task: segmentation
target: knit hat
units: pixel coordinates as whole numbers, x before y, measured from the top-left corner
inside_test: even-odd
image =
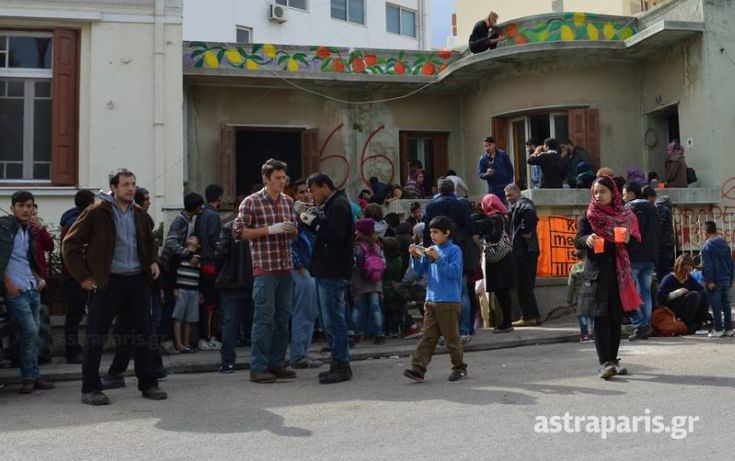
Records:
[[[358,220],[355,224],[355,229],[364,235],[373,235],[375,232],[375,220],[368,218]]]

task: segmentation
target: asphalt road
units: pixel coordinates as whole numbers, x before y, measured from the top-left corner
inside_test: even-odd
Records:
[[[249,382],[247,371],[230,374],[176,374],[161,384],[171,397],[162,403],[141,399],[132,377],[125,389],[108,391],[113,405],[95,408],[80,404],[80,382],[62,382],[56,390],[18,396],[16,385],[0,389],[0,459],[128,459],[365,460],[514,459],[533,460],[678,459],[735,460],[733,441],[733,401],[735,386],[735,340],[684,339],[655,339],[638,344],[624,343],[620,356],[633,374],[604,382],[597,378],[594,345],[573,343],[468,353],[469,377],[462,382],[448,383],[449,357],[439,355],[430,367],[426,383],[412,383],[401,375],[409,359],[381,359],[353,363],[354,381],[325,387],[317,383],[317,370],[302,371],[295,382],[261,386]],[[636,416],[638,433],[613,432],[632,430]],[[646,416],[651,430],[646,432]]]

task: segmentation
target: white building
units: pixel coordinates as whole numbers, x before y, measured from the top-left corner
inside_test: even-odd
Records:
[[[161,222],[163,206],[181,204],[183,191],[182,78],[181,48],[182,0],[0,0],[0,209],[7,211],[10,205],[10,194],[23,188],[34,193],[41,215],[46,222],[57,224],[62,213],[73,205],[73,197],[80,188],[108,189],[108,172],[125,166],[135,173],[139,184],[149,189],[153,200],[152,215]]]
[[[429,0],[396,0],[384,1],[362,0],[242,0],[184,0],[184,20],[183,33],[185,41],[267,43],[291,45],[318,45],[363,48],[417,50],[430,49],[429,12]]]

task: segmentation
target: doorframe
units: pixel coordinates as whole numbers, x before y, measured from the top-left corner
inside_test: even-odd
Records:
[[[408,137],[412,135],[417,135],[423,137],[442,137],[444,140],[443,152],[438,155],[443,155],[443,167],[442,172],[446,172],[449,168],[449,138],[452,131],[420,130],[403,130],[399,129],[399,171],[397,176],[399,185],[403,186],[403,182],[405,179],[404,174],[410,170],[408,159]],[[435,144],[434,161],[434,173],[437,174],[437,153]],[[431,179],[436,180],[439,176]]]

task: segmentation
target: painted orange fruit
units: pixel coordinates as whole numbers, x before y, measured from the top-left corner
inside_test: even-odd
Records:
[[[434,75],[435,71],[435,68],[433,64],[429,62],[423,64],[421,70],[422,74],[427,75]]]

